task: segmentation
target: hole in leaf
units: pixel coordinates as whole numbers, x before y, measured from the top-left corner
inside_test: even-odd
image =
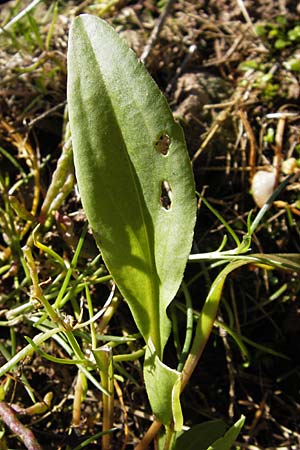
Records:
[[[172,205],[172,190],[169,183],[165,180],[161,182],[161,187],[160,202],[162,207],[166,210],[170,210],[170,209]]]
[[[166,134],[161,134],[155,143],[156,150],[160,153],[165,156],[168,154],[171,141],[170,137]]]

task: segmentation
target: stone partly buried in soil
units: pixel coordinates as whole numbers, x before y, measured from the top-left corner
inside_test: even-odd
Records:
[[[185,133],[186,138],[189,151],[191,156],[195,153],[201,144],[203,133],[208,129],[212,122],[212,116],[209,110],[204,109],[204,106],[210,104],[217,104],[228,101],[232,93],[232,86],[228,82],[221,78],[208,72],[198,71],[185,73],[178,78],[174,95],[176,106],[173,111],[174,116],[180,121]],[[227,134],[222,130],[222,136]],[[220,137],[221,141],[225,138]]]

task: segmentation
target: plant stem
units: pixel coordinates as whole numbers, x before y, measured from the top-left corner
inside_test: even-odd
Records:
[[[94,314],[93,313],[93,305],[91,297],[90,292],[88,285],[85,286],[85,291],[87,302],[88,309],[89,315],[89,319],[92,320]],[[97,348],[97,338],[95,326],[94,322],[91,322],[90,325],[90,331],[92,344],[92,348]]]
[[[82,399],[83,387],[82,379],[83,375],[79,369],[78,373],[75,388],[73,404],[72,417],[72,427],[76,428],[80,426],[81,408]]]
[[[102,334],[104,330],[113,316],[120,302],[120,296],[117,292],[111,300],[106,309],[99,323],[97,329],[98,334]]]
[[[25,446],[29,450],[42,450],[42,447],[40,446],[31,430],[22,424],[17,418],[15,414],[11,408],[4,402],[0,402],[0,415],[3,421],[11,430],[14,433],[21,439]]]
[[[16,354],[0,368],[0,377],[4,375],[7,372],[12,370],[16,364],[26,357],[32,355],[34,352],[33,346],[29,344]],[[50,330],[46,332],[41,333],[34,337],[33,340],[36,345],[40,345],[41,344],[54,335],[60,332],[61,330],[60,328],[56,328]]]
[[[230,273],[237,268],[249,263],[249,259],[247,260],[231,261],[219,274],[214,281],[207,296],[205,303],[199,317],[197,325],[194,339],[191,350],[183,368],[182,376],[181,391],[183,391],[193,372],[196,367],[211,333],[216,317],[225,280]],[[150,427],[145,435],[138,445],[135,448],[135,450],[146,450],[151,441],[152,441],[162,425],[160,421],[155,421]]]
[[[34,8],[43,0],[33,0],[31,3],[22,10],[0,30],[0,35],[11,28],[12,26],[20,20]]]
[[[172,444],[174,444],[175,435],[173,422],[170,426],[166,427],[166,433],[164,446],[164,450],[169,450],[172,448]]]
[[[102,387],[107,391],[108,391],[108,395],[103,394],[102,400],[103,404],[103,416],[102,429],[103,433],[102,440],[102,450],[107,450],[111,449],[111,434],[107,433],[113,426],[113,417],[114,395],[113,369],[112,358],[112,348],[108,346],[104,346],[98,349],[93,349],[93,353],[99,369],[100,373]]]
[[[159,431],[162,425],[161,421],[155,420],[145,434],[142,439],[139,443],[134,449],[135,450],[146,450]]]
[[[181,389],[183,391],[193,372],[202,354],[211,333],[215,321],[224,284],[228,274],[237,268],[250,262],[246,260],[241,261],[234,261],[228,264],[219,274],[214,281],[208,294],[197,324],[196,331],[192,347],[183,369],[182,385]]]
[[[54,305],[56,307],[55,308],[59,309],[63,307],[65,302],[63,300],[64,295],[69,284],[70,279],[77,264],[78,259],[83,245],[88,226],[86,224],[79,239],[77,246],[69,268],[66,274],[65,279],[58,295]]]
[[[186,329],[185,340],[183,346],[179,363],[177,369],[180,373],[181,372],[184,366],[190,347],[192,339],[193,329],[193,312],[191,296],[190,295],[187,286],[185,282],[182,282],[182,290],[184,294],[186,301],[187,318],[186,325]]]
[[[60,326],[63,331],[65,326],[62,320],[55,311],[48,301],[44,296],[40,287],[38,277],[37,270],[32,254],[30,247],[26,245],[23,248],[24,255],[27,263],[33,285],[33,289],[32,296],[33,299],[37,299],[44,307],[47,313],[54,323]]]

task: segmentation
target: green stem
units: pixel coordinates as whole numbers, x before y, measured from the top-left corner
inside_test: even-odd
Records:
[[[103,346],[102,348],[92,350],[99,369],[101,380],[102,387],[108,391],[109,395],[103,395],[102,399],[103,405],[103,416],[102,429],[103,433],[102,440],[102,450],[109,450],[111,447],[111,434],[107,433],[113,426],[114,393],[113,369],[112,358],[112,349],[108,346]]]
[[[217,213],[219,212],[213,208],[207,200],[203,197],[201,197],[201,200],[205,205],[218,219],[224,226],[230,235],[231,235],[237,246],[238,248],[241,244],[240,241],[238,237],[232,228],[224,219],[221,214]]]
[[[254,233],[262,219],[265,214],[271,206],[273,202],[277,197],[282,190],[286,187],[293,177],[297,176],[295,174],[291,174],[284,179],[281,184],[277,187],[268,200],[263,206],[258,213],[253,222],[250,226],[249,233],[250,236]]]
[[[211,333],[215,321],[224,284],[228,274],[237,268],[249,263],[249,260],[244,260],[240,261],[234,261],[228,264],[219,274],[216,278],[211,287],[202,310],[200,314],[196,329],[195,335],[191,350],[189,354],[183,369],[182,390],[184,389],[192,374],[202,354]]]
[[[190,352],[184,366],[182,373],[183,377],[182,378],[181,391],[183,391],[193,372],[196,367],[211,333],[216,317],[220,301],[225,280],[230,273],[237,268],[252,262],[251,258],[240,260],[235,260],[229,263],[219,274],[216,278],[211,287],[198,320],[194,340]],[[155,421],[151,426],[141,441],[135,448],[135,450],[146,450],[150,443],[158,432],[162,425],[160,421]]]
[[[10,371],[23,359],[28,356],[31,356],[34,352],[35,351],[31,345],[29,344],[20,351],[15,355],[6,363],[0,368],[0,377],[2,376],[9,371]],[[60,332],[62,330],[59,328],[55,328],[45,332],[43,332],[39,334],[33,338],[33,341],[37,346],[41,344],[47,340],[54,335]]]
[[[90,323],[90,331],[92,343],[92,348],[95,349],[97,348],[97,338],[95,326],[94,322],[92,321],[94,314],[92,301],[89,288],[88,285],[85,285],[85,290],[88,308],[89,318],[91,322]]]
[[[66,274],[64,282],[62,286],[55,302],[54,305],[55,308],[60,309],[63,305],[64,307],[64,302],[62,302],[63,297],[66,291],[69,284],[70,279],[77,264],[78,259],[84,242],[85,235],[87,231],[87,224],[86,224],[81,235],[75,252],[73,257],[69,268]]]
[[[36,265],[35,264],[30,247],[26,245],[23,247],[23,251],[28,267],[33,286],[32,298],[38,300],[42,304],[45,309],[47,313],[54,323],[58,325],[64,330],[65,328],[65,324],[55,311],[48,301],[44,296],[40,287],[39,282]]]
[[[72,426],[76,428],[80,426],[81,411],[81,407],[83,390],[83,379],[84,375],[79,369],[78,373],[74,392],[73,408],[72,413]]]
[[[175,434],[173,424],[170,424],[172,425],[166,427],[165,441],[164,446],[164,450],[168,450],[172,448],[172,444],[174,443]]]
[[[138,360],[140,358],[145,355],[145,348],[141,349],[140,349],[129,354],[122,354],[113,356],[113,361],[115,362],[134,361]]]
[[[107,307],[98,325],[97,330],[99,334],[102,334],[104,330],[110,321],[114,314],[120,302],[120,297],[117,293],[112,299],[110,303]]]
[[[186,302],[186,313],[187,317],[186,322],[186,329],[185,340],[184,342],[180,360],[177,369],[180,373],[182,370],[185,362],[189,351],[192,339],[193,329],[193,313],[192,302],[191,297],[189,291],[185,282],[182,282],[182,290],[184,294]]]
[[[66,196],[73,183],[74,185],[73,170],[74,172],[73,163],[73,154],[70,136],[69,126],[67,125],[64,138],[65,142],[62,149],[62,152],[58,160],[56,169],[52,177],[52,180],[41,208],[40,218],[42,223],[50,220],[51,213],[54,209],[58,209],[60,205]],[[65,187],[66,183],[71,185]],[[71,178],[71,183],[70,182],[70,176]]]
[[[33,285],[33,298],[38,299],[45,309],[48,315],[52,320],[55,324],[59,326],[61,331],[65,334],[74,353],[76,358],[80,360],[84,360],[85,359],[80,347],[72,331],[66,323],[62,320],[48,301],[44,296],[40,287],[39,282],[36,266],[32,255],[30,247],[26,246],[23,249],[23,250],[28,266]],[[78,257],[80,250],[77,249],[78,251],[76,262]],[[78,248],[82,248],[78,244]],[[76,252],[73,259],[75,259]]]

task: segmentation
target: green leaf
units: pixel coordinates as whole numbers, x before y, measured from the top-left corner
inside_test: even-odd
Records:
[[[221,420],[212,420],[194,426],[189,430],[183,433],[177,438],[174,450],[207,450],[207,447],[218,438],[222,437],[226,429],[225,423]]]
[[[144,377],[151,408],[155,415],[164,425],[167,425],[174,421],[174,431],[181,431],[183,424],[183,417],[180,403],[181,381],[181,373],[166,366],[158,357],[151,339],[149,339],[145,356],[144,371]]]
[[[254,28],[257,35],[261,37],[265,36],[267,33],[267,29],[265,25],[256,25]]]
[[[118,286],[128,303],[138,327],[147,343],[150,336],[160,359],[170,331],[170,322],[166,313],[166,309],[178,290],[191,246],[196,210],[193,177],[182,130],[175,121],[165,99],[152,79],[133,53],[106,22],[93,16],[83,15],[75,19],[70,32],[68,55],[68,104],[76,173],[82,202],[104,260]]]
[[[299,72],[300,70],[300,59],[298,58],[292,58],[287,61],[283,62],[284,67],[288,70],[296,72]]]
[[[275,48],[280,50],[281,49],[282,49],[290,45],[290,42],[288,40],[280,38],[279,38],[277,39],[276,40],[274,46]]]
[[[210,446],[209,446],[207,450],[230,450],[242,428],[244,424],[245,418],[246,417],[242,416],[241,417],[225,434],[224,437],[221,438],[217,440]]]
[[[299,43],[300,37],[300,25],[296,25],[295,27],[288,32],[288,38],[292,41],[298,41]]]
[[[291,270],[300,271],[300,254],[283,254],[285,253],[279,254],[266,254],[262,253],[256,254],[254,253],[250,255],[246,255],[246,258],[251,262],[260,266],[260,265],[267,268],[272,268],[270,267],[278,268],[282,270]]]
[[[249,61],[244,61],[239,64],[239,69],[245,71],[252,69],[253,70],[259,70],[259,63],[257,61],[253,60],[247,60]]]

